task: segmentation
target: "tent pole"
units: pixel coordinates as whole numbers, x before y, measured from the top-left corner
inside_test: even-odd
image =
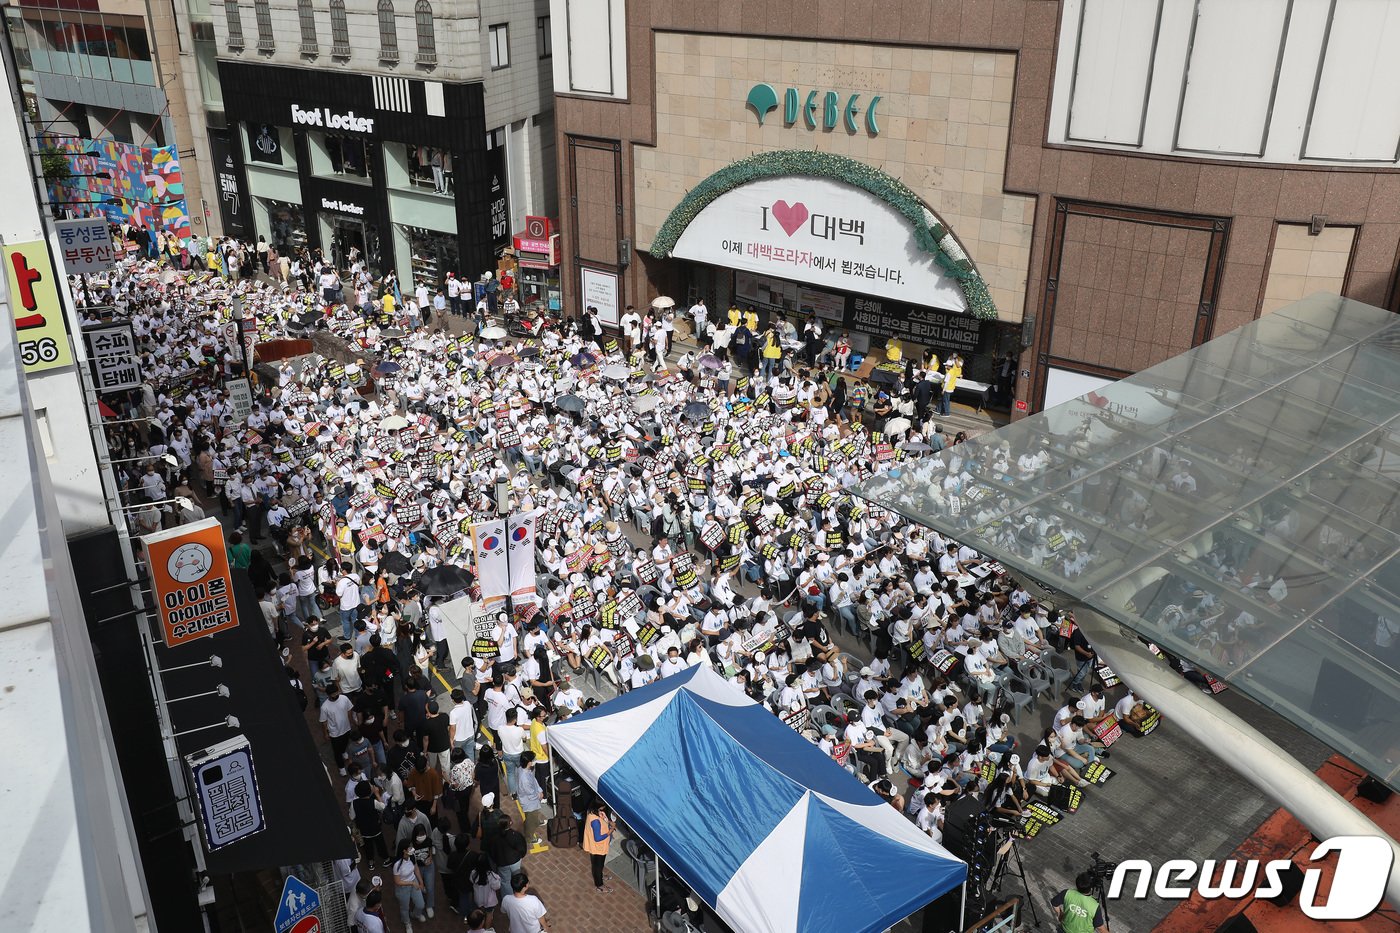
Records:
[[[966,908],[967,884],[965,880],[962,886],[962,892],[960,902],[960,912],[959,931],[966,929]]]

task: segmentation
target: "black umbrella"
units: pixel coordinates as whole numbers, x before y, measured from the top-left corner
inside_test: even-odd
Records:
[[[311,310],[299,314],[295,316],[296,321],[303,327],[312,327],[324,317],[319,310]]]
[[[399,372],[401,368],[400,364],[390,361],[384,361],[377,364],[374,369],[375,373],[378,375],[390,374]]]
[[[538,357],[541,352],[540,348],[536,346],[526,346],[521,348],[518,352],[519,357],[523,359],[528,359]]]
[[[597,358],[594,354],[588,351],[580,351],[571,358],[571,363],[576,367],[585,367],[595,362]]]
[[[706,403],[698,401],[693,401],[685,405],[682,414],[684,418],[693,421],[702,421],[709,417],[711,413],[709,407]]]
[[[432,596],[442,596],[451,595],[464,590],[472,585],[474,579],[470,573],[454,565],[442,565],[419,573],[414,579],[414,584],[422,594]]]
[[[381,568],[388,573],[399,575],[403,575],[410,569],[411,563],[407,557],[398,551],[390,551],[381,558]]]
[[[560,411],[579,413],[583,412],[586,406],[584,401],[580,396],[570,394],[558,397],[554,403],[554,407]]]

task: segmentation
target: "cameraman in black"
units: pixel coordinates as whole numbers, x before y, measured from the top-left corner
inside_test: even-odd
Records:
[[[1099,902],[1090,895],[1095,886],[1092,872],[1082,872],[1076,877],[1075,889],[1067,889],[1055,895],[1051,902],[1059,923],[1058,928],[1063,933],[1109,933],[1106,916]]]

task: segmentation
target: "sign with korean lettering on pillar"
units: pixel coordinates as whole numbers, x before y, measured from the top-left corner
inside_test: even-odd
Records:
[[[65,272],[70,275],[100,272],[110,270],[114,266],[115,253],[107,220],[99,217],[54,221]]]
[[[231,574],[221,526],[217,518],[208,519],[143,536],[155,601],[166,646],[173,647],[236,627],[239,623],[231,582]]]
[[[697,214],[678,238],[672,256],[794,280],[814,286],[833,288],[964,313],[968,308],[960,285],[939,267],[934,255],[924,250],[915,239],[912,223],[890,203],[852,184],[827,178],[800,176],[782,176],[755,180],[719,195]]]
[[[3,250],[5,267],[10,289],[10,299],[20,346],[20,356],[25,373],[32,374],[70,365],[73,359],[59,293],[47,246],[42,240],[25,243],[6,245]]]
[[[128,324],[113,324],[83,329],[83,334],[93,366],[95,386],[100,394],[107,394],[137,387],[142,383],[132,326]]]

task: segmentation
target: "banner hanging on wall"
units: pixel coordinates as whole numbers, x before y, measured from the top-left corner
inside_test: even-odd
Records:
[[[921,248],[913,236],[909,221],[887,202],[858,187],[826,178],[799,176],[763,178],[725,192],[703,208],[678,238],[671,256],[802,281],[810,285],[893,299],[956,312],[968,311],[962,287],[940,269],[935,258]]]

